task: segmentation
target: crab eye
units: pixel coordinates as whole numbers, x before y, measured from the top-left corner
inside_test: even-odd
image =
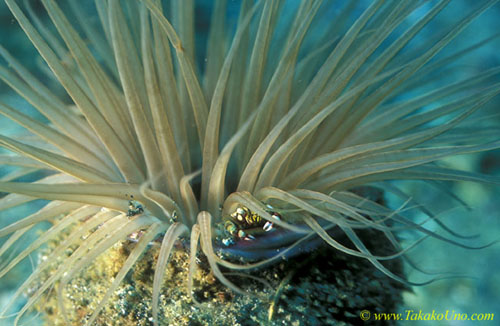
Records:
[[[273,228],[273,223],[268,221],[264,224],[263,229],[266,233],[267,232],[271,231]]]
[[[234,223],[230,221],[226,221],[224,226],[226,231],[230,233],[231,234],[235,234],[237,232],[237,228],[235,224]]]

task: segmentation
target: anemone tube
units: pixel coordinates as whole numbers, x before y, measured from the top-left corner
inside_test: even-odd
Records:
[[[0,66],[0,78],[49,120],[45,124],[1,102],[0,113],[24,127],[32,137],[0,136],[0,145],[13,153],[0,155],[0,163],[17,167],[15,174],[2,178],[0,190],[9,194],[0,200],[2,211],[40,199],[50,201],[45,207],[0,229],[0,237],[10,236],[0,250],[3,255],[39,222],[52,221],[54,225],[33,240],[19,255],[3,262],[0,278],[38,248],[78,224],[17,290],[5,313],[52,263],[62,258],[67,247],[77,248],[32,294],[16,316],[16,324],[30,307],[57,284],[58,296],[74,275],[91,264],[95,258],[134,232],[142,234],[95,311],[85,322],[90,326],[151,241],[161,236],[161,250],[155,271],[152,300],[154,322],[158,324],[158,301],[165,269],[175,241],[189,238],[192,274],[195,269],[199,243],[215,277],[237,293],[246,294],[225,277],[219,266],[237,270],[255,269],[296,253],[316,238],[341,251],[367,260],[389,277],[407,284],[414,284],[384,267],[380,261],[405,256],[407,248],[401,248],[395,234],[400,229],[414,229],[423,235],[462,246],[455,233],[424,208],[415,206],[452,235],[447,239],[405,217],[406,206],[393,210],[352,190],[371,185],[384,191],[395,191],[389,180],[423,180],[431,185],[444,181],[471,181],[499,185],[499,178],[439,166],[436,161],[449,156],[499,149],[498,126],[481,124],[485,120],[477,112],[500,92],[500,84],[487,82],[500,71],[498,66],[412,97],[410,91],[432,85],[437,71],[452,67],[455,60],[494,38],[477,42],[461,52],[443,54],[442,50],[472,22],[498,1],[482,1],[477,8],[458,20],[436,39],[423,41],[419,48],[409,44],[451,1],[439,0],[427,6],[425,1],[373,1],[350,23],[350,19],[361,2],[353,1],[336,11],[336,5],[322,0],[303,0],[295,6],[280,0],[242,1],[236,29],[226,21],[227,0],[216,0],[211,20],[204,67],[200,68],[195,45],[194,1],[176,0],[167,9],[160,0],[94,1],[100,24],[90,24],[82,1],[68,1],[63,9],[55,0],[41,0],[52,25],[41,22],[29,5],[23,7],[15,0],[4,1],[51,71],[50,75],[72,100],[69,105],[1,47],[0,53],[9,67]],[[222,242],[223,224],[239,209],[245,209],[272,228],[267,232],[247,231],[254,240],[226,245]],[[374,256],[356,233],[363,229],[375,230],[393,244],[395,253],[386,257]],[[37,170],[50,174],[33,182],[12,182]],[[253,257],[247,263],[239,264],[223,259],[224,255]],[[339,232],[353,243],[354,248],[346,247],[335,239]],[[424,10],[417,19],[409,19],[416,10]],[[410,206],[412,197],[400,192]],[[191,294],[192,280],[187,283]]]

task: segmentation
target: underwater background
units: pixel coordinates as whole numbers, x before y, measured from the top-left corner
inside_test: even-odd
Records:
[[[464,277],[446,279],[421,287],[415,287],[410,291],[404,293],[404,302],[398,311],[387,311],[387,313],[400,312],[405,316],[409,311],[427,313],[446,313],[455,314],[491,313],[495,314],[495,320],[478,322],[468,321],[442,321],[438,324],[434,321],[403,321],[400,325],[500,325],[500,244],[478,250],[468,250],[429,238],[409,253],[416,263],[427,271],[437,273],[456,273]],[[467,205],[467,207],[447,196],[440,196],[439,192],[425,193],[418,182],[404,182],[404,189],[437,212],[443,212],[440,216],[442,221],[458,233],[466,235],[479,234],[479,237],[463,243],[478,245],[486,244],[500,238],[500,187],[489,186],[471,183],[455,183],[450,190],[457,194]],[[15,21],[4,3],[0,1],[0,44],[11,51],[28,68],[33,71],[41,65],[34,49]],[[500,29],[500,6],[497,4],[485,13],[444,50],[451,52],[498,33]],[[500,175],[500,150],[486,153],[448,158],[445,163],[453,167],[496,175]],[[500,65],[500,42],[496,39],[460,60],[461,71],[473,72]],[[476,1],[452,0],[448,6],[419,37],[424,38],[432,38],[433,31],[447,25],[476,5]],[[38,257],[31,257],[32,261],[26,260],[15,270],[0,280],[0,306],[4,305],[16,288],[29,274]],[[34,212],[44,205],[44,201],[34,201],[29,206],[0,212],[0,228],[12,222],[18,216],[26,216],[28,212]],[[0,100],[15,107],[22,108],[32,116],[43,118],[25,102],[18,97],[4,84],[0,82]],[[212,1],[197,1],[198,26],[208,26]],[[3,134],[12,135],[22,131],[21,127],[0,116],[0,127]],[[500,119],[500,98],[496,97],[488,106],[493,118]],[[415,234],[401,232],[403,247],[417,238]],[[390,207],[396,208],[401,204],[397,198],[387,197]],[[0,177],[7,175],[11,170],[3,165],[0,169]],[[229,13],[235,20],[238,12],[236,3],[233,10]],[[11,321],[0,319],[0,326],[11,326]],[[412,273],[409,268],[408,279],[419,281]],[[199,42],[203,44],[203,38],[208,35],[198,34]],[[438,229],[427,223],[428,228],[439,233]],[[36,318],[28,322],[28,325],[37,325]],[[415,221],[423,221],[423,217],[415,216]],[[451,74],[450,79],[459,77]],[[5,238],[0,240],[0,245],[4,242]],[[2,148],[0,153],[7,153]]]

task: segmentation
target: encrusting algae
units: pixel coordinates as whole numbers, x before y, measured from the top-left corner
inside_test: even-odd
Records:
[[[229,279],[251,295],[245,296],[237,295],[217,280],[211,272],[205,258],[201,257],[195,274],[194,297],[205,305],[201,307],[192,306],[186,284],[189,267],[189,253],[179,241],[173,251],[162,287],[159,306],[159,325],[197,326],[212,325],[230,326],[291,325],[295,326],[320,325],[342,326],[359,325],[361,310],[368,310],[374,313],[396,310],[401,301],[402,291],[407,290],[404,285],[385,276],[365,261],[356,259],[324,246],[312,253],[306,253],[250,274],[226,273]],[[114,277],[118,273],[136,242],[132,239],[115,245],[104,254],[98,257],[90,267],[72,279],[65,289],[63,296],[68,320],[63,318],[56,292],[52,292],[37,304],[36,309],[42,312],[47,325],[59,326],[80,325],[95,309]],[[151,246],[117,290],[96,321],[96,325],[117,326],[152,326],[151,301],[154,267],[158,258],[159,248],[158,243],[151,243]],[[366,234],[367,246],[380,255],[391,251],[388,243],[384,244],[372,234]],[[402,265],[400,260],[391,260],[387,266],[392,270],[401,271]],[[46,253],[57,247],[57,243],[52,243]],[[385,325],[396,325],[395,321],[387,321]],[[41,260],[45,257],[42,251]],[[257,295],[268,297],[263,299]]]

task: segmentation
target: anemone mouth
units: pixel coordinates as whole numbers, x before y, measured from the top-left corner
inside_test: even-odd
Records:
[[[6,104],[0,103],[0,113],[26,129],[30,137],[0,136],[0,145],[13,153],[0,156],[0,162],[17,169],[0,181],[0,191],[10,193],[0,200],[1,211],[42,198],[50,202],[41,209],[0,229],[0,236],[11,236],[0,249],[1,256],[23,241],[35,225],[49,221],[50,227],[1,266],[0,278],[33,252],[66,232],[70,232],[17,290],[13,298],[20,297],[40,276],[46,276],[17,314],[14,324],[41,298],[56,286],[61,314],[66,315],[62,297],[71,279],[116,244],[133,236],[135,244],[85,323],[92,324],[154,239],[161,239],[152,282],[152,319],[158,325],[159,301],[169,259],[178,239],[188,243],[187,288],[193,302],[193,279],[201,252],[216,279],[236,293],[248,294],[228,278],[227,270],[252,270],[309,250],[313,252],[322,242],[343,253],[363,259],[391,279],[407,285],[426,284],[440,277],[414,284],[385,266],[383,261],[401,257],[428,236],[466,248],[456,238],[465,238],[445,225],[433,210],[425,207],[391,181],[416,179],[441,189],[439,193],[455,198],[445,183],[464,180],[499,186],[500,178],[441,166],[441,158],[499,149],[498,124],[479,111],[500,93],[500,84],[492,81],[500,72],[497,66],[452,82],[442,71],[462,71],[455,61],[496,39],[497,34],[455,52],[444,49],[475,20],[498,1],[485,0],[459,18],[434,40],[424,36],[450,1],[442,0],[427,6],[425,1],[373,1],[366,7],[362,1],[349,1],[340,6],[324,1],[241,1],[234,27],[226,15],[231,4],[215,0],[205,52],[197,51],[195,1],[125,0],[95,1],[88,9],[82,1],[41,0],[44,11],[40,17],[27,2],[4,1],[46,64],[43,68],[49,79],[61,86],[71,103],[62,100],[1,46],[0,53],[6,64],[0,67],[0,78],[48,120],[43,123]],[[386,256],[375,254],[360,235],[368,231],[381,236],[394,248]],[[414,230],[422,237],[403,249],[396,237],[400,230]],[[444,236],[411,219],[413,211],[422,214],[451,236]],[[35,171],[49,173],[32,182],[18,180]],[[381,199],[387,192],[401,199],[393,208]],[[67,248],[77,248],[66,257]]]
[[[313,235],[304,239],[304,235],[293,231],[280,229],[256,237],[252,239],[236,239],[232,244],[228,245],[222,241],[219,242],[215,252],[225,260],[229,260],[233,259],[239,262],[245,262],[265,261],[265,264],[260,264],[256,268],[262,268],[268,266],[281,260],[286,260],[298,255],[309,252],[324,244],[323,240],[319,236]],[[330,236],[334,237],[343,234],[338,228],[335,232],[329,232]]]

